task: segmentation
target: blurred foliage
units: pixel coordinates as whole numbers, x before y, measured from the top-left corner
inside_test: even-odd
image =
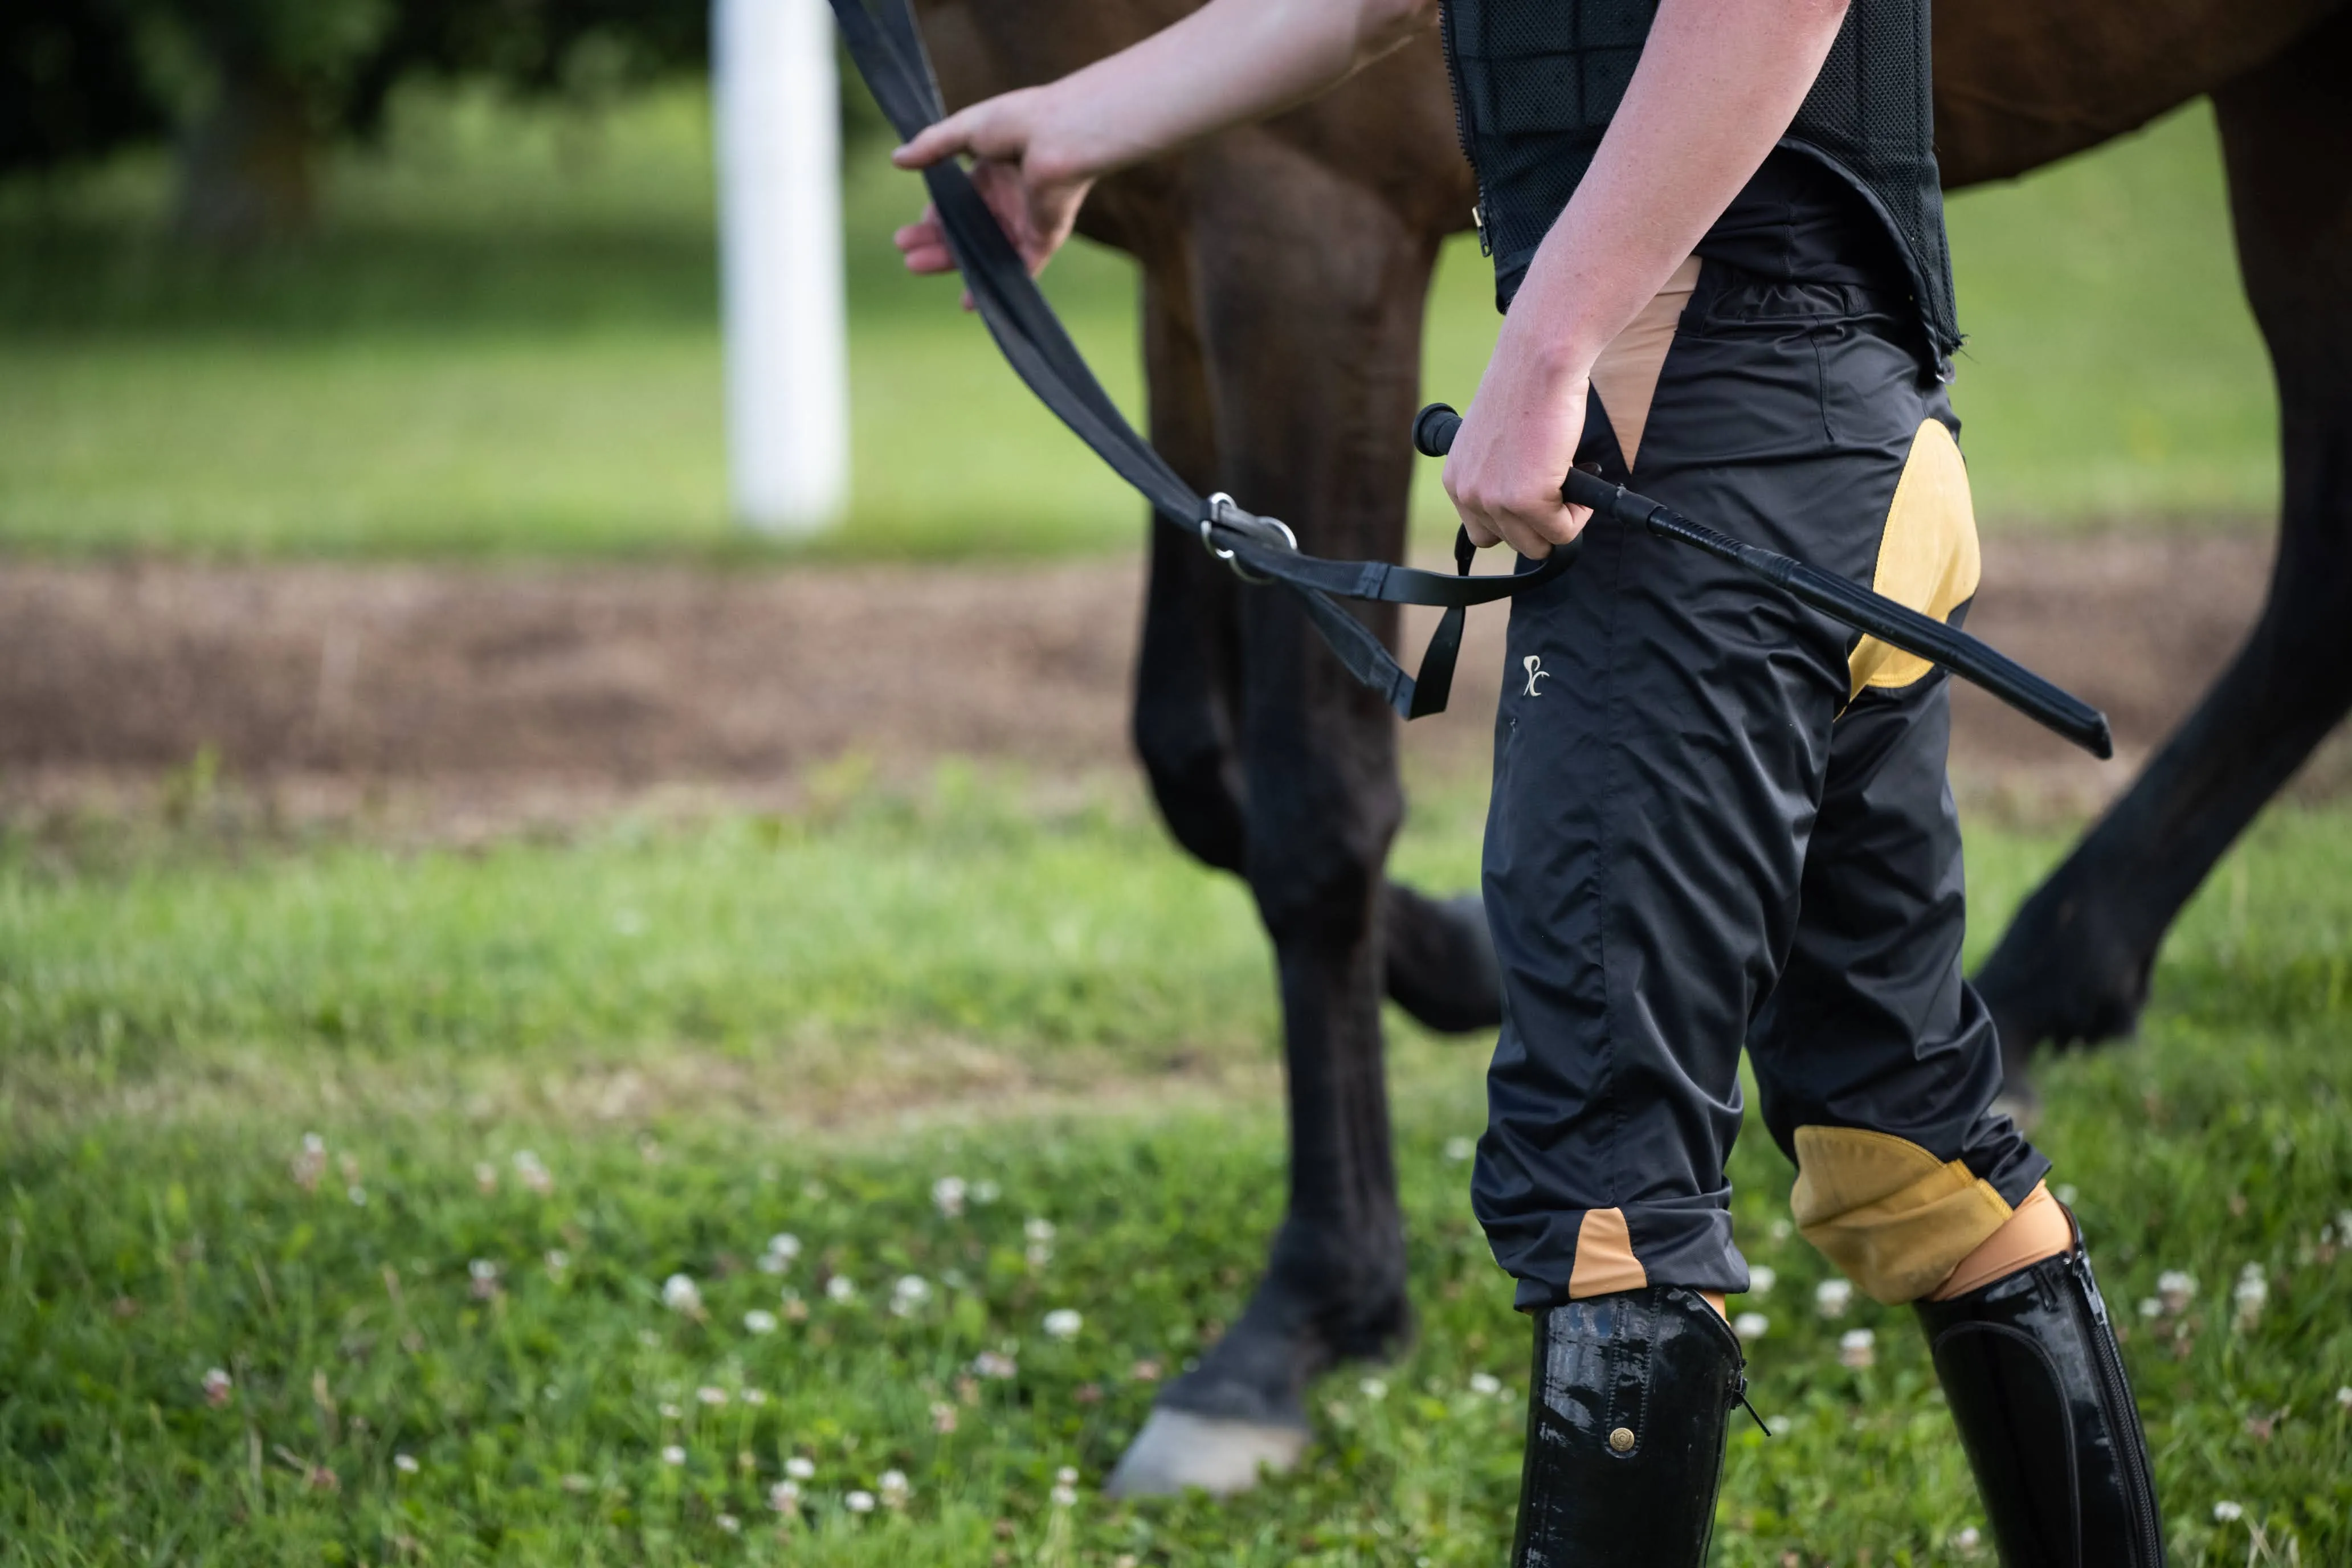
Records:
[[[597,100],[669,72],[700,68],[709,55],[708,7],[649,0],[19,0],[0,24],[0,174],[85,162],[130,145],[172,137],[180,146],[182,227],[208,238],[242,243],[308,225],[317,151],[325,141],[379,130],[394,89],[416,76],[491,80],[520,93]]]

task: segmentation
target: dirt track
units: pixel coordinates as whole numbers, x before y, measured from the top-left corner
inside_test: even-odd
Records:
[[[228,775],[326,812],[390,791],[429,796],[456,816],[563,816],[662,789],[745,799],[788,799],[809,769],[852,752],[901,773],[948,752],[1012,758],[1045,775],[1124,762],[1126,695],[1141,585],[1138,563],[1126,559],[1051,567],[804,568],[751,574],[621,566],[528,572],[426,567],[0,564],[0,784],[18,805],[144,787],[211,746]],[[2123,756],[2104,770],[1969,690],[1961,698],[1955,768],[1964,785],[2092,799],[2121,782],[2225,661],[2258,607],[2268,567],[2268,538],[2113,537],[2071,542],[1996,538],[1971,628],[2107,709]],[[1453,713],[1412,727],[1411,752],[1430,763],[1475,765],[1488,741],[1503,614],[1477,612]]]

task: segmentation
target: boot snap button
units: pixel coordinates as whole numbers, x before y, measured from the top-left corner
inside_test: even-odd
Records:
[[[1608,1439],[1610,1447],[1618,1454],[1631,1453],[1635,1445],[1637,1436],[1630,1427],[1620,1426],[1612,1431]]]

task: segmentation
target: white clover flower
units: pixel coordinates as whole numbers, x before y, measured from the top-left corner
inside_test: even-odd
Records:
[[[306,1192],[314,1192],[328,1165],[326,1148],[323,1139],[313,1131],[303,1135],[301,1151],[290,1164],[290,1173],[297,1184]]]
[[[2159,1275],[2157,1284],[2158,1294],[2163,1310],[2168,1315],[2178,1316],[2187,1311],[2198,1290],[2198,1282],[2191,1274],[2181,1270],[2167,1270]]]
[[[2163,1315],[2163,1302],[2155,1297],[2141,1299],[2137,1304],[2137,1312],[2140,1317],[2147,1320],[2154,1320]]]
[[[677,1420],[682,1417],[683,1413],[680,1407],[673,1402],[664,1401],[657,1405],[658,1414],[667,1420]]]
[[[775,1313],[761,1309],[747,1310],[742,1319],[744,1328],[750,1332],[762,1335],[773,1332],[779,1324]]]
[[[847,1303],[857,1296],[857,1289],[854,1281],[845,1275],[836,1274],[828,1279],[825,1288],[827,1298],[837,1303]]]
[[[940,1177],[932,1184],[930,1195],[934,1205],[944,1217],[956,1218],[964,1215],[969,1188],[963,1178],[951,1174]]]
[[[1501,1381],[1489,1373],[1479,1371],[1472,1373],[1468,1380],[1468,1387],[1473,1394],[1484,1397],[1498,1396],[1504,1392]]]
[[[2232,1290],[2234,1326],[2243,1332],[2257,1327],[2267,1300],[2269,1287],[2259,1264],[2248,1263],[2242,1270]]]
[[[1792,1233],[1793,1228],[1791,1220],[1786,1216],[1780,1216],[1773,1219],[1768,1226],[1768,1235],[1772,1241],[1779,1242],[1787,1240]]]
[[[2352,1385],[2340,1386],[2336,1392],[2335,1398],[2340,1408],[2352,1413]]]
[[[786,1476],[796,1481],[813,1480],[816,1473],[816,1468],[812,1460],[804,1457],[796,1455],[786,1459],[784,1466]]]
[[[394,1463],[395,1469],[404,1475],[414,1475],[418,1473],[421,1468],[418,1461],[409,1454],[403,1452],[394,1455]]]
[[[902,1471],[892,1469],[884,1472],[877,1479],[877,1486],[882,1503],[895,1510],[905,1508],[911,1495],[911,1488],[908,1479]]]
[[[1979,1549],[1981,1542],[1980,1532],[1976,1526],[1971,1525],[1963,1528],[1953,1536],[1951,1544],[1962,1553],[1972,1553]]]
[[[512,1158],[512,1163],[520,1178],[527,1188],[537,1195],[545,1196],[551,1194],[554,1189],[554,1182],[551,1173],[534,1152],[527,1149],[517,1152]]]
[[[1075,1505],[1077,1500],[1076,1486],[1079,1473],[1073,1468],[1066,1466],[1057,1470],[1055,1485],[1050,1493],[1052,1502],[1055,1508],[1066,1509]]]
[[[488,1300],[497,1294],[500,1271],[498,1264],[490,1259],[476,1258],[469,1262],[470,1292],[477,1300]]]
[[[771,1509],[782,1515],[797,1511],[802,1490],[796,1482],[785,1480],[774,1484],[768,1492],[768,1502]]]
[[[1031,1216],[1024,1221],[1024,1233],[1026,1239],[1032,1242],[1049,1244],[1054,1241],[1057,1234],[1055,1226],[1049,1220],[1040,1216]]]
[[[1760,1296],[1770,1293],[1777,1283],[1777,1271],[1769,1266],[1757,1265],[1750,1268],[1750,1283],[1748,1294]]]
[[[1448,1139],[1444,1149],[1444,1157],[1451,1163],[1466,1163],[1474,1158],[1475,1152],[1475,1142],[1467,1136],[1456,1136]]]
[[[1745,1342],[1763,1338],[1769,1329],[1769,1320],[1764,1313],[1750,1310],[1739,1313],[1734,1320],[1731,1326],[1737,1337]]]
[[[741,1392],[740,1397],[747,1405],[758,1406],[765,1405],[768,1395],[764,1390],[755,1386],[747,1386]]]
[[[770,1238],[758,1262],[761,1271],[772,1275],[781,1275],[788,1271],[802,1251],[802,1243],[797,1237],[790,1233],[778,1233]]]
[[[741,1521],[735,1516],[729,1513],[719,1513],[715,1517],[714,1523],[724,1532],[731,1534],[740,1532]]]
[[[1839,1358],[1843,1365],[1856,1370],[1865,1369],[1874,1364],[1874,1331],[1866,1328],[1858,1328],[1845,1332],[1840,1339]]]
[[[1848,1309],[1853,1296],[1853,1287],[1850,1281],[1843,1278],[1832,1277],[1821,1282],[1815,1289],[1814,1304],[1818,1314],[1824,1319],[1835,1319],[1843,1316]]]
[[[346,1194],[348,1201],[355,1206],[364,1207],[368,1201],[368,1194],[363,1185],[355,1183],[347,1187]]]
[[[983,1179],[971,1186],[970,1195],[973,1204],[982,1206],[993,1205],[1001,1197],[1001,1190],[998,1184],[992,1180]]]
[[[893,1286],[890,1309],[893,1314],[903,1318],[912,1316],[929,1301],[932,1292],[929,1283],[920,1276],[908,1275],[899,1278]]]
[[[1048,1336],[1066,1342],[1074,1339],[1083,1328],[1083,1316],[1074,1309],[1061,1308],[1047,1312],[1044,1317],[1042,1326]]]
[[[725,1389],[713,1385],[703,1385],[698,1388],[696,1396],[698,1402],[708,1407],[721,1407],[729,1403],[730,1395]]]
[[[560,1274],[570,1267],[572,1260],[568,1252],[561,1248],[548,1249],[544,1256],[545,1266],[551,1273]]]
[[[665,1307],[682,1315],[699,1317],[704,1312],[703,1301],[698,1286],[692,1279],[684,1273],[674,1273],[665,1280],[660,1294]]]
[[[872,1493],[863,1490],[853,1490],[847,1494],[844,1500],[849,1511],[860,1515],[871,1513],[877,1505],[877,1500]]]
[[[1366,1377],[1360,1382],[1360,1391],[1367,1401],[1376,1403],[1384,1399],[1388,1391],[1388,1386],[1384,1380],[1378,1377]]]
[[[2243,1510],[2241,1504],[2233,1500],[2223,1500],[2216,1502],[2212,1508],[2212,1515],[2217,1522],[2226,1523],[2237,1521],[2242,1517]]]
[[[995,1351],[982,1351],[971,1363],[972,1373],[981,1377],[1008,1381],[1017,1375],[1017,1364],[1012,1357]]]
[[[683,1447],[673,1444],[663,1447],[660,1452],[660,1456],[664,1462],[674,1467],[683,1466],[686,1461],[687,1454]]]
[[[496,1192],[499,1183],[499,1175],[496,1166],[487,1162],[478,1162],[474,1167],[474,1174],[478,1189],[486,1195]]]

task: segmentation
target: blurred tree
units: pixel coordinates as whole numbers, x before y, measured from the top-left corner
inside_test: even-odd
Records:
[[[234,246],[299,229],[313,211],[318,152],[330,139],[375,131],[396,86],[418,76],[495,80],[527,95],[592,95],[662,74],[703,68],[709,55],[708,6],[688,0],[10,0],[0,7],[0,175],[91,158],[135,142],[171,137],[180,154],[179,222],[191,236]]]

